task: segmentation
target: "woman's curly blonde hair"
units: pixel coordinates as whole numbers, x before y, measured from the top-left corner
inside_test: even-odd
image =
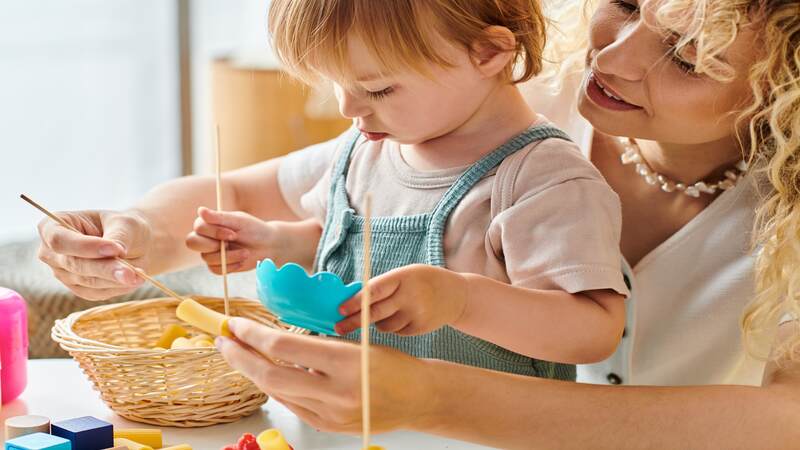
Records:
[[[677,43],[677,53],[691,46],[696,72],[725,83],[735,77],[734,69],[721,58],[743,27],[757,29],[757,58],[750,67],[748,77],[752,93],[750,102],[738,113],[739,139],[744,157],[748,159],[753,182],[758,186],[761,196],[754,227],[753,247],[757,254],[755,271],[756,285],[755,298],[742,313],[741,325],[745,344],[751,356],[768,359],[778,321],[785,315],[800,320],[800,0],[660,0],[655,6],[655,25],[668,30],[680,29],[683,33]],[[575,70],[583,60],[587,43],[588,18],[597,0],[588,0],[581,6],[553,3],[548,13],[555,24],[549,39],[548,60],[562,62],[548,67],[544,72],[556,79],[563,77],[567,71]],[[775,359],[800,360],[800,322],[795,319],[793,336],[771,355]]]
[[[757,30],[757,58],[750,67],[748,77],[753,99],[738,115],[741,142],[744,155],[749,161],[754,181],[762,179],[769,183],[758,183],[762,197],[754,227],[754,248],[757,252],[756,269],[756,296],[743,313],[741,324],[745,344],[752,356],[767,358],[778,321],[786,314],[795,319],[800,318],[800,2],[796,0],[666,0],[658,6],[656,17],[659,24],[668,28],[686,30],[677,44],[678,48],[692,45],[697,56],[696,71],[717,80],[729,82],[735,75],[734,70],[720,58],[735,39],[739,30],[746,26]],[[794,336],[772,355],[777,359],[789,358],[796,360],[800,349],[800,329],[796,320]]]

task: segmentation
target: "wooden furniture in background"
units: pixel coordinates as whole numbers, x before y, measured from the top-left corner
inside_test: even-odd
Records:
[[[352,124],[334,112],[325,115],[321,114],[311,117],[307,107],[312,90],[292,79],[282,71],[233,67],[229,60],[214,61],[212,70],[214,123],[220,124],[220,146],[224,150],[221,164],[222,170],[230,170],[282,155],[301,148],[336,137]]]

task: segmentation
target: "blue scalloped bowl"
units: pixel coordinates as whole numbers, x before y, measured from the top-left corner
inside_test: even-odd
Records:
[[[294,263],[288,263],[278,269],[272,260],[266,259],[259,262],[256,269],[258,296],[263,305],[283,322],[323,334],[336,335],[334,325],[345,317],[338,312],[338,307],[361,290],[362,282],[355,282],[345,285],[339,276],[330,272],[320,272],[309,276],[304,268]]]

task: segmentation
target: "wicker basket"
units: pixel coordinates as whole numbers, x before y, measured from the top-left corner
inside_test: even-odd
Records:
[[[180,323],[192,332],[201,332],[181,322],[174,314],[179,301],[169,298],[156,299],[101,306],[71,314],[67,318],[56,321],[52,331],[52,338],[75,359],[100,393],[104,402],[119,415],[133,421],[162,426],[199,427],[232,422],[255,412],[267,401],[267,396],[250,381],[231,369],[214,348],[158,350],[152,348],[164,329],[171,324]],[[257,301],[242,299],[230,299],[230,315],[249,318],[276,328],[287,329]],[[198,302],[218,311],[224,309],[222,299],[194,296]]]

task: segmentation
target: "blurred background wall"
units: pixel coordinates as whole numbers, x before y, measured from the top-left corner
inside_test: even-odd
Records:
[[[284,76],[269,50],[266,28],[267,0],[0,0],[0,242],[32,237],[41,215],[17,198],[24,191],[52,210],[126,208],[154,185],[182,174],[212,172],[214,157],[213,125],[220,124],[224,168],[230,169],[281,154],[338,135],[349,123],[339,118],[327,92],[312,93]]]

